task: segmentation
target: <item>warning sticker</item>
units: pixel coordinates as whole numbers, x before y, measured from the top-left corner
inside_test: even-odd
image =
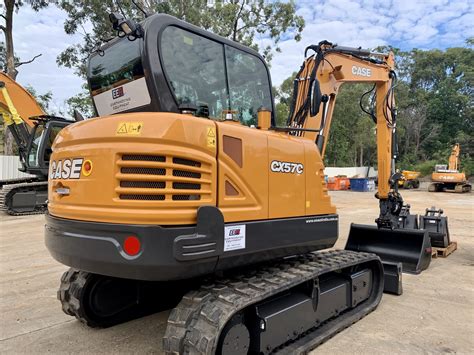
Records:
[[[120,122],[117,127],[116,134],[119,135],[140,135],[143,127],[143,122]]]
[[[230,251],[237,250],[245,248],[245,243],[246,225],[236,225],[232,226],[225,226],[224,243],[224,251]]]
[[[214,127],[211,127],[207,128],[207,146],[212,148],[215,147],[216,147],[216,132]]]

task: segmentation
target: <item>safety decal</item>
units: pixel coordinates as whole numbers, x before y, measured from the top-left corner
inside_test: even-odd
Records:
[[[117,135],[140,135],[143,128],[143,122],[120,122],[117,127],[116,132]]]
[[[211,127],[207,128],[207,146],[210,148],[215,148],[216,146],[216,132],[214,127]]]

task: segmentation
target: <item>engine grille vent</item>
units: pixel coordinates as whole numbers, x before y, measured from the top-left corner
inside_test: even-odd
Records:
[[[166,161],[166,157],[164,156],[150,155],[122,155],[122,160],[127,161],[149,161],[160,162],[164,162]]]
[[[149,201],[150,203],[158,201],[198,201],[211,197],[211,167],[209,163],[204,163],[200,161],[179,157],[159,155],[135,154],[127,154],[121,155],[118,161],[118,184],[116,191],[119,199],[126,200]]]
[[[152,195],[134,194],[121,194],[120,197],[120,199],[127,200],[136,200],[155,201],[160,201],[165,200],[165,195]]]

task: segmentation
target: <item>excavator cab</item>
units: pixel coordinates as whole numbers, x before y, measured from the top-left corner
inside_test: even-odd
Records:
[[[21,161],[22,165],[21,171],[36,175],[48,177],[49,164],[52,151],[52,145],[55,138],[61,129],[72,123],[70,121],[59,117],[45,116],[39,116],[41,117],[29,118],[35,123],[31,130],[26,152],[25,159]]]
[[[52,153],[52,145],[56,136],[61,129],[73,122],[60,117],[46,115],[34,97],[20,85],[4,73],[0,73],[0,111],[5,125],[12,135],[16,143],[21,166],[19,170],[32,176],[16,179],[9,179],[0,181],[0,209],[12,215],[39,213],[46,209],[47,193],[47,183],[50,157]]]
[[[141,36],[124,36],[115,38],[91,55],[87,73],[90,92],[98,116],[130,112],[163,112],[186,113],[199,117],[216,120],[227,119],[238,121],[247,126],[257,125],[257,114],[260,107],[269,108],[272,118],[274,110],[269,71],[263,58],[253,51],[246,47],[203,30],[167,15],[160,14],[148,18],[142,24],[143,28]]]

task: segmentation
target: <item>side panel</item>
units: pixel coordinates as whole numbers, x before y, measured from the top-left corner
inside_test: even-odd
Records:
[[[305,163],[305,149],[301,137],[297,139],[283,134],[273,134],[268,136],[268,147],[269,163],[266,169],[269,170],[269,181],[268,185],[269,193],[269,218],[278,218],[304,216],[306,203],[306,175],[308,172]]]
[[[330,196],[328,194],[327,184],[324,179],[324,165],[318,149],[315,143],[310,140],[304,140],[305,157],[306,201],[305,205],[306,209],[306,215],[310,215],[331,214],[336,213],[336,207],[331,204]]]
[[[256,220],[268,218],[268,169],[267,136],[262,131],[231,122],[216,123],[218,138],[218,199],[217,204],[224,216],[225,222]]]

